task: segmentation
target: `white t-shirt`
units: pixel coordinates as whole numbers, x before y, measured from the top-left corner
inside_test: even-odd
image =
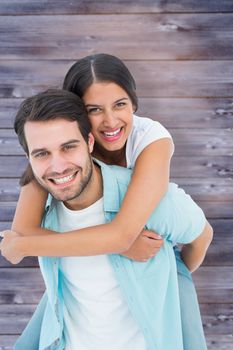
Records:
[[[65,257],[60,259],[60,268],[63,298],[64,298],[64,322],[65,350],[146,350],[145,340],[136,322],[131,314],[123,295],[107,255],[97,255],[99,256],[75,257]],[[102,198],[89,207],[79,211],[73,211],[66,208],[62,202],[58,202],[58,214],[60,229],[64,232],[85,227],[102,224],[105,222]]]
[[[170,134],[165,127],[162,126],[159,122],[146,118],[139,117],[134,115],[133,118],[133,126],[128,138],[126,146],[126,160],[128,168],[134,168],[135,163],[137,158],[142,151],[146,147],[153,142],[163,138],[171,138]]]

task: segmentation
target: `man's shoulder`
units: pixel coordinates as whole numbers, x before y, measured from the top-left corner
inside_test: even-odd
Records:
[[[112,174],[116,179],[119,184],[126,185],[130,182],[132,174],[132,169],[130,169],[123,167],[115,165],[108,165],[109,168]]]

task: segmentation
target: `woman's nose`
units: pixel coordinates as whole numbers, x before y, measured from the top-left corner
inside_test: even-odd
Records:
[[[103,122],[106,127],[113,128],[116,126],[117,122],[117,118],[115,113],[113,112],[115,111],[110,110],[109,111],[105,111],[104,115],[104,119]]]

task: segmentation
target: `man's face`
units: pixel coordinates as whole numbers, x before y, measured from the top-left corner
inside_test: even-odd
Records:
[[[61,118],[47,121],[30,121],[25,124],[24,130],[29,152],[29,160],[35,177],[40,184],[57,199],[65,202],[75,200],[83,191],[88,189],[88,185],[91,183],[93,166],[91,158],[91,153],[93,148],[94,140],[91,134],[90,135],[88,146],[80,132],[78,125],[76,121],[69,121]]]

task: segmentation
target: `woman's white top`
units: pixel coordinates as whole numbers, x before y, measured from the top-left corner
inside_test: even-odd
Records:
[[[163,138],[171,138],[171,136],[167,129],[163,125],[156,121],[154,121],[148,118],[144,118],[133,115],[133,126],[128,138],[126,146],[126,160],[128,168],[134,168],[136,160],[139,155],[147,146],[153,142]]]

